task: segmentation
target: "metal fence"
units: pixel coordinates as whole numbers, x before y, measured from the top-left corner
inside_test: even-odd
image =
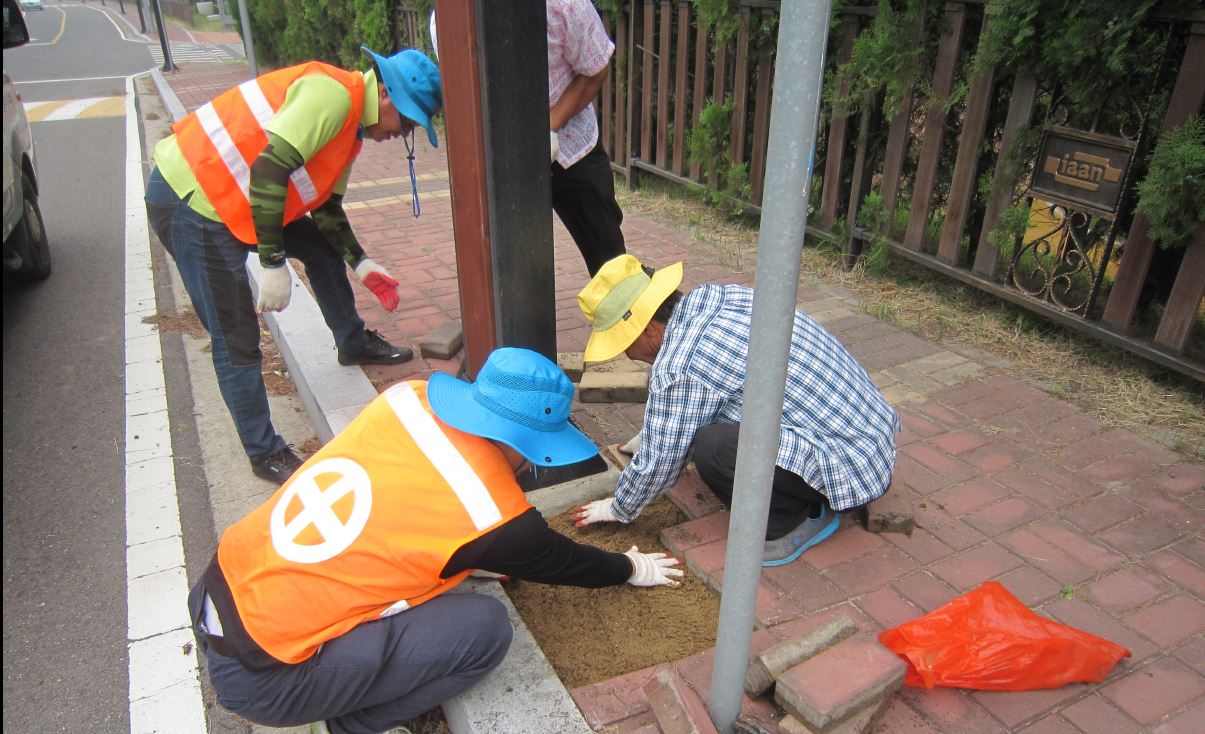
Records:
[[[951,0],[943,3],[937,59],[924,86],[893,119],[885,119],[871,103],[855,118],[822,109],[814,173],[819,196],[809,235],[839,242],[851,264],[867,241],[884,241],[895,254],[1024,307],[1054,321],[1205,382],[1204,346],[1194,332],[1205,293],[1205,225],[1201,225],[1180,261],[1152,276],[1149,269],[1157,250],[1143,216],[1134,214],[1133,180],[1118,181],[1119,198],[1114,211],[1062,203],[1056,210],[1057,226],[1033,238],[1017,240],[1002,252],[988,238],[1011,203],[1031,200],[1035,192],[1017,186],[1015,172],[1006,172],[1003,153],[1026,128],[1057,129],[1057,110],[1045,108],[1050,86],[1026,72],[1002,78],[990,69],[968,76],[969,60],[987,20],[980,0]],[[688,186],[729,192],[755,213],[762,202],[772,78],[775,73],[774,44],[756,29],[772,25],[779,3],[769,0],[742,1],[739,26],[733,38],[721,44],[688,0],[634,0],[603,20],[616,45],[610,76],[598,100],[602,137],[617,171],[635,187],[642,176],[656,176]],[[1202,111],[1205,81],[1205,9],[1186,17],[1157,19],[1167,27],[1165,115],[1153,129],[1144,114],[1129,130],[1088,131],[1111,145],[1128,147],[1133,157],[1148,154],[1156,137]],[[706,171],[699,155],[692,158],[687,136],[718,108],[728,113],[722,165]],[[855,39],[877,12],[876,5],[846,5],[829,41],[830,66],[850,61]],[[1156,323],[1138,323],[1140,295],[1149,278],[1169,281]],[[886,217],[876,232],[859,226],[859,209],[874,191]],[[426,47],[425,19],[398,14],[402,39]],[[963,102],[951,107],[947,100],[959,83],[968,89]],[[975,197],[981,181],[989,180],[991,193]],[[734,172],[748,177],[742,187],[731,186]]]

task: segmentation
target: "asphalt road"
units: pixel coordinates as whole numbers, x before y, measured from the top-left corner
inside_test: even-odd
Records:
[[[46,282],[26,287],[5,279],[3,294],[3,601],[4,730],[18,732],[129,732],[125,546],[124,435],[124,207],[125,120],[118,116],[34,122],[42,209],[52,251],[53,273]],[[33,44],[4,52],[4,65],[26,103],[126,95],[126,75],[147,71],[153,65],[145,44],[125,41],[112,21],[94,7],[50,5],[46,11],[27,13]]]

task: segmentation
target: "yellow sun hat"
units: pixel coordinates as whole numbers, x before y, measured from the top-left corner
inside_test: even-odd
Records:
[[[605,264],[578,295],[579,306],[593,329],[583,356],[584,361],[593,362],[606,361],[625,351],[640,335],[648,325],[657,309],[679,286],[683,278],[683,264],[679,262],[655,271],[651,279],[635,257],[625,254],[612,259]]]

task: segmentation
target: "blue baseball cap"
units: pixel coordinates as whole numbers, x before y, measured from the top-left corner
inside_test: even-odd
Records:
[[[568,420],[575,387],[557,365],[539,353],[526,349],[506,347],[497,349],[490,354],[474,382],[470,384],[443,372],[431,375],[427,388],[428,402],[437,417],[452,427],[467,433],[507,444],[537,466],[557,466],[581,462],[599,454],[597,446]]]
[[[437,136],[430,119],[442,106],[441,80],[438,68],[432,60],[416,49],[406,49],[386,58],[362,45],[362,50],[371,56],[377,68],[380,80],[385,86],[389,98],[401,114],[427,130],[431,146],[438,146]]]

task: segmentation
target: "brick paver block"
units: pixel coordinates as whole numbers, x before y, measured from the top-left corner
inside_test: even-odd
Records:
[[[769,689],[779,675],[855,633],[857,628],[853,621],[846,615],[842,615],[808,633],[777,644],[758,654],[750,664],[746,673],[745,692],[752,696],[761,696]]]
[[[917,569],[917,564],[893,546],[888,545],[873,552],[829,569],[823,574],[826,578],[848,595],[855,596],[868,592]]]
[[[1199,601],[1186,594],[1179,594],[1130,615],[1124,619],[1126,625],[1165,648],[1177,645],[1205,629],[1205,606]]]
[[[1173,543],[1181,538],[1182,530],[1174,525],[1173,521],[1180,518],[1164,518],[1160,513],[1148,512],[1099,533],[1097,537],[1122,553],[1133,555],[1140,555]]]
[[[1155,479],[1159,485],[1177,494],[1185,494],[1205,490],[1205,466],[1185,463],[1176,465],[1159,474]]]
[[[1086,597],[1104,610],[1116,615],[1126,613],[1163,595],[1168,589],[1168,585],[1157,576],[1139,566],[1131,566],[1114,572],[1088,585],[1085,589]]]
[[[1153,730],[1151,734],[1198,734],[1205,730],[1205,701],[1195,705],[1169,719]]]
[[[949,482],[955,482],[967,480],[975,476],[979,473],[976,469],[966,463],[947,454],[931,446],[920,444],[915,444],[904,448],[901,452],[911,457],[923,466]]]
[[[726,539],[705,544],[691,548],[681,555],[688,569],[718,591],[722,586],[719,580],[725,560],[726,552]]]
[[[459,352],[463,345],[463,329],[460,323],[455,321],[447,321],[430,333],[427,338],[420,343],[420,354],[425,358],[451,359]]]
[[[725,507],[710,489],[703,482],[693,470],[684,473],[676,484],[667,491],[666,495],[689,519],[696,519],[719,512],[725,511]]]
[[[642,688],[647,698],[651,709],[663,734],[716,734],[717,730],[711,721],[701,700],[688,688],[679,685],[671,671],[661,671]]]
[[[958,596],[957,592],[925,570],[920,570],[893,582],[891,586],[908,600],[926,612],[930,612]]]
[[[864,595],[857,603],[860,609],[884,629],[890,629],[921,616],[924,612],[913,605],[891,588],[882,588]]]
[[[660,536],[661,543],[674,554],[681,555],[698,546],[726,539],[729,527],[730,517],[728,512],[720,512],[662,530]]]
[[[948,556],[954,552],[951,548],[925,529],[916,526],[909,537],[902,534],[886,534],[884,538],[921,564],[927,564]]]
[[[955,734],[993,734],[1004,731],[1003,727],[979,704],[973,698],[970,691],[960,689],[937,687],[929,689],[905,687],[897,696],[921,714],[939,723],[939,731]]]
[[[1011,593],[1028,606],[1034,608],[1052,599],[1060,593],[1062,588],[1058,582],[1034,568],[1030,567],[1023,567],[996,579]]]
[[[1128,627],[1124,626],[1111,616],[1084,601],[1074,597],[1056,600],[1045,605],[1041,611],[1043,615],[1074,628],[1101,637],[1126,648],[1131,652],[1132,658],[1122,659],[1114,669],[1113,675],[1123,674],[1141,662],[1160,652],[1159,648],[1144,637]]]
[[[1160,573],[1167,578],[1199,597],[1205,597],[1205,571],[1173,552],[1169,550],[1160,553],[1147,560],[1146,565]]]
[[[1110,492],[1085,501],[1061,512],[1063,518],[1089,533],[1095,533],[1125,521],[1143,512],[1143,507],[1125,498]]]
[[[647,700],[641,690],[646,683],[655,677],[658,671],[669,668],[669,664],[662,664],[570,690],[570,694],[589,724],[596,729],[624,720],[648,710]]]
[[[789,596],[806,611],[811,612],[829,607],[846,599],[847,595],[810,566],[805,563],[798,561],[787,565],[762,569],[762,580],[770,584],[780,592]]]
[[[808,550],[800,557],[817,570],[823,570],[874,551],[884,545],[884,541],[876,535],[859,526],[851,526],[840,530]]]
[[[1140,730],[1140,725],[1123,712],[1098,695],[1092,694],[1060,710],[1061,715],[1080,729],[1080,731],[1107,734],[1124,734]]]
[[[893,482],[885,494],[870,503],[864,509],[864,519],[867,530],[873,533],[900,533],[910,537],[915,527],[913,504],[918,499],[916,493],[901,482]]]
[[[1045,510],[1019,497],[1011,497],[1003,501],[983,508],[964,517],[963,520],[989,537],[993,537],[1025,524],[1044,515]]]
[[[1008,497],[1010,493],[1007,488],[987,477],[976,477],[970,480],[945,489],[930,496],[931,500],[937,503],[948,514],[954,517],[958,517]]]
[[[989,542],[937,563],[932,568],[933,573],[960,591],[966,591],[988,580],[1024,565],[1023,560],[994,542]]]
[[[1198,671],[1192,670],[1173,658],[1159,659],[1144,668],[1134,671],[1101,689],[1102,694],[1131,717],[1141,724],[1148,726],[1205,694],[1205,680]]]
[[[780,675],[775,684],[775,700],[791,714],[817,732],[827,732],[860,710],[884,700],[902,685],[907,665],[893,652],[865,635],[855,635],[822,652]]]
[[[1049,711],[1066,702],[1074,700],[1088,693],[1088,687],[1083,684],[1069,684],[1057,688],[1026,691],[975,691],[972,695],[974,699],[1012,730],[1019,728],[1024,722],[1040,718]]]
[[[986,435],[974,429],[967,429],[951,432],[931,438],[930,442],[942,450],[952,455],[957,456],[978,448],[988,443],[992,440]]]

